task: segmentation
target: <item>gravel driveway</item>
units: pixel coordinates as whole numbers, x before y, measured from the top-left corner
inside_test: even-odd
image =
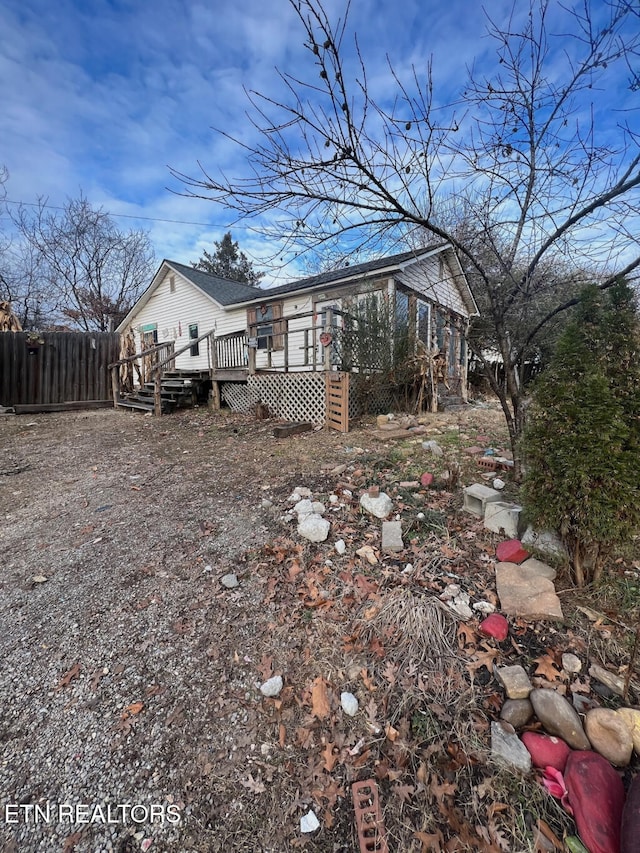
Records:
[[[221,835],[205,828],[220,807],[220,792],[232,779],[234,762],[254,745],[247,729],[257,674],[243,662],[260,658],[261,639],[254,612],[263,599],[258,584],[245,583],[241,594],[220,587],[222,574],[247,571],[242,555],[265,542],[269,534],[262,500],[280,488],[283,495],[296,478],[318,470],[318,441],[330,457],[340,451],[343,437],[325,433],[297,437],[274,449],[270,425],[202,409],[159,419],[111,410],[0,418],[0,504],[2,511],[0,634],[2,673],[0,680],[0,840],[4,851],[225,850]]]

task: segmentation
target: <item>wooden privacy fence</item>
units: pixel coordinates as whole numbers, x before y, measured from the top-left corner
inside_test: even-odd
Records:
[[[94,332],[1,332],[0,337],[0,405],[30,411],[60,409],[77,404],[105,403],[111,396],[111,386],[108,365],[119,358],[120,341],[118,333]]]

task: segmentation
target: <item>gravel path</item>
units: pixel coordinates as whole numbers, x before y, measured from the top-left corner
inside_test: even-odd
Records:
[[[260,639],[252,613],[263,598],[258,584],[245,583],[242,592],[223,590],[218,579],[228,571],[243,572],[242,554],[267,540],[261,486],[295,475],[297,462],[288,465],[274,453],[267,426],[201,410],[157,420],[134,414],[106,411],[0,418],[0,503],[4,517],[0,555],[0,655],[3,662],[0,680],[0,843],[4,851],[99,851],[217,849],[215,837],[203,828],[203,809],[219,807],[216,772],[222,758],[233,760],[254,746],[246,730],[256,683],[255,670],[242,662],[260,656]],[[305,446],[290,442],[282,452]],[[336,436],[324,438],[329,445],[339,443]]]

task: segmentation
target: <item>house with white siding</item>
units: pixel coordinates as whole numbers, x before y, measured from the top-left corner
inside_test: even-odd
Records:
[[[238,383],[255,384],[260,376],[274,375],[303,376],[332,372],[362,373],[366,365],[355,363],[351,346],[359,326],[361,340],[366,306],[378,305],[374,311],[386,313],[392,326],[407,335],[412,347],[430,357],[446,387],[455,386],[455,393],[466,399],[466,335],[471,317],[479,312],[458,259],[451,246],[443,243],[334,270],[271,288],[259,287],[223,279],[170,260],[163,260],[150,285],[117,329],[144,350],[164,343],[176,354],[172,367],[181,372],[209,371],[215,392],[230,402],[234,399],[282,398],[284,385],[271,395],[239,388]]]

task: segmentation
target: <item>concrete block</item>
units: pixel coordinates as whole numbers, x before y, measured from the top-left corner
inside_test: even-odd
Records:
[[[386,553],[396,553],[404,550],[404,544],[402,538],[401,522],[397,521],[382,521],[382,541],[381,543],[382,551]]]
[[[481,484],[474,484],[463,489],[463,494],[464,498],[463,509],[480,518],[484,517],[487,504],[496,501],[500,501],[502,496],[500,492],[496,490]]]
[[[498,534],[503,533],[508,538],[513,539],[517,539],[524,528],[524,524],[521,520],[522,507],[513,503],[501,501],[492,501],[486,504],[484,516],[484,527]]]

